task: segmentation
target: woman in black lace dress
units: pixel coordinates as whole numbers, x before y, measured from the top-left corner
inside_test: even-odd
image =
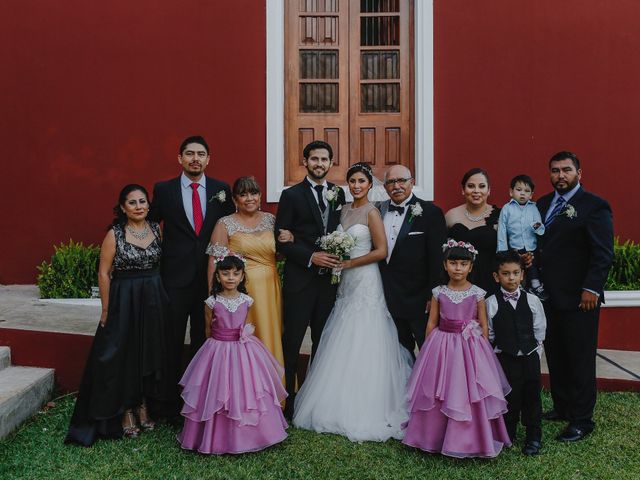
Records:
[[[474,263],[471,281],[487,292],[487,296],[493,293],[497,287],[492,275],[494,259],[497,247],[497,226],[500,210],[497,206],[487,203],[490,192],[489,176],[487,172],[480,168],[473,168],[465,173],[461,181],[462,193],[465,199],[465,203],[453,208],[446,213],[445,218],[448,229],[448,237],[473,244],[479,253]]]
[[[147,401],[158,400],[161,395],[165,356],[166,307],[167,299],[160,279],[158,267],[161,255],[160,225],[146,221],[149,208],[148,195],[143,186],[132,184],[124,187],[114,210],[116,217],[103,242],[100,253],[99,284],[102,306],[100,321],[86,365],[74,411],[65,442],[91,446],[97,437],[120,438],[123,434],[132,438],[140,434],[140,429],[149,430],[155,426],[147,411]]]

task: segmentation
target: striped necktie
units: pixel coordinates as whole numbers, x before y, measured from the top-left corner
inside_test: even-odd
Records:
[[[544,223],[547,228],[555,219],[564,207],[566,203],[566,200],[561,196],[559,196],[557,200],[554,208],[549,215],[547,219]]]

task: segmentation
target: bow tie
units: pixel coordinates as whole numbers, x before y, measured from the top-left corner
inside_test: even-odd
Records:
[[[503,292],[503,297],[505,301],[512,300],[517,301],[519,297],[519,293],[516,289],[516,291],[510,293],[508,292]]]
[[[395,205],[391,203],[389,205],[388,211],[392,212],[394,211],[398,212],[399,215],[402,215],[404,213],[405,207]]]

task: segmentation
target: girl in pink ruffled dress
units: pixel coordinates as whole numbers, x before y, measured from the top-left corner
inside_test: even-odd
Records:
[[[206,454],[235,454],[260,450],[284,440],[288,436],[285,430],[288,426],[281,411],[281,403],[287,395],[282,385],[283,369],[264,345],[253,334],[253,325],[244,323],[253,300],[246,294],[245,283],[244,260],[239,255],[226,251],[217,258],[213,282],[213,293],[205,302],[212,311],[212,322],[207,327],[207,339],[187,368],[180,382],[184,404],[181,414],[185,417],[184,428],[177,437],[182,448]]]
[[[470,244],[449,239],[443,246],[445,254],[444,267],[449,279],[448,284],[434,287],[426,333],[427,338],[418,356],[408,384],[409,411],[410,415],[403,443],[430,452],[456,457],[496,457],[504,446],[511,444],[503,418],[507,408],[505,396],[511,389],[487,338],[488,332],[484,299],[485,291],[470,283],[467,278],[472,269],[477,250]]]

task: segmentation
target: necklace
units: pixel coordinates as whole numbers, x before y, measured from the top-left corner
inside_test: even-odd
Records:
[[[148,223],[145,222],[145,226],[143,230],[139,232],[127,224],[126,229],[135,239],[140,240],[144,240],[147,236],[149,233],[149,228]]]
[[[477,222],[481,221],[486,218],[489,208],[490,207],[486,206],[483,212],[479,215],[478,216],[472,215],[466,207],[464,213],[466,218],[471,221],[473,222]]]

